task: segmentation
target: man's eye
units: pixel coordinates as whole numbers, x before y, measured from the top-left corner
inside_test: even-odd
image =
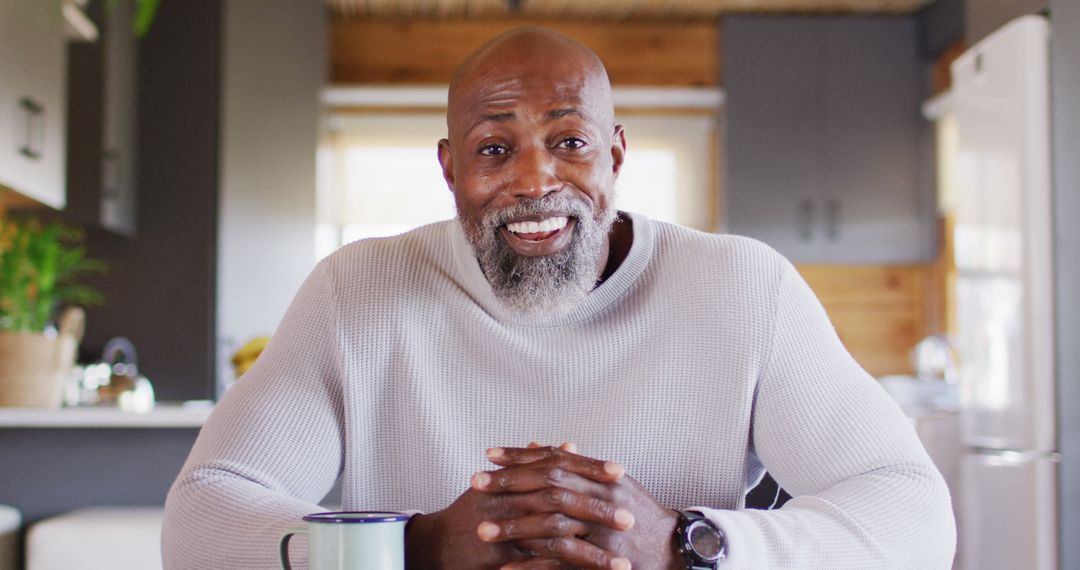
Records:
[[[585,146],[586,144],[584,140],[574,137],[570,137],[561,141],[558,146],[561,148],[573,150],[579,149]]]
[[[490,144],[481,147],[480,154],[487,156],[501,156],[506,154],[510,151],[506,146],[499,144]]]

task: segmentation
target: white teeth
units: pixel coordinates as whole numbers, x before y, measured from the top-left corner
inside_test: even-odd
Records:
[[[568,222],[568,217],[551,217],[543,220],[539,222],[531,221],[510,223],[506,226],[508,230],[514,233],[532,233],[547,232],[562,229]]]

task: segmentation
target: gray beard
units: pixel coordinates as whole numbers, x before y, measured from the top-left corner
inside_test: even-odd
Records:
[[[610,204],[603,210],[594,213],[581,201],[569,199],[564,193],[554,192],[536,200],[522,201],[502,210],[487,212],[482,220],[469,219],[458,210],[458,217],[481,268],[498,298],[513,310],[532,316],[559,316],[567,314],[577,307],[595,286],[599,262],[604,252],[605,240],[618,213]],[[577,220],[570,245],[551,256],[520,256],[508,245],[499,230],[513,218],[543,212],[557,212]]]

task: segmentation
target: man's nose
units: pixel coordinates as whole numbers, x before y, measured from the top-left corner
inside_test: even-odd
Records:
[[[537,199],[551,192],[557,191],[561,185],[556,174],[556,160],[545,147],[540,146],[520,149],[512,164],[512,178],[510,186],[511,193],[516,197]]]

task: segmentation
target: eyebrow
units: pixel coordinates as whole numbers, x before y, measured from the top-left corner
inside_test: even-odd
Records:
[[[507,122],[512,120],[516,117],[514,113],[510,112],[500,113],[481,115],[474,124],[475,126],[485,122]]]
[[[517,116],[512,112],[507,112],[503,113],[496,113],[481,115],[470,128],[469,131],[486,122],[508,122],[514,120]],[[550,121],[556,120],[569,115],[573,115],[584,116],[578,108],[563,108],[549,111],[546,114],[546,118]]]
[[[559,109],[547,112],[547,116],[549,120],[553,120],[561,118],[572,114],[580,116],[583,116],[579,109],[575,108],[566,108],[562,109]]]

